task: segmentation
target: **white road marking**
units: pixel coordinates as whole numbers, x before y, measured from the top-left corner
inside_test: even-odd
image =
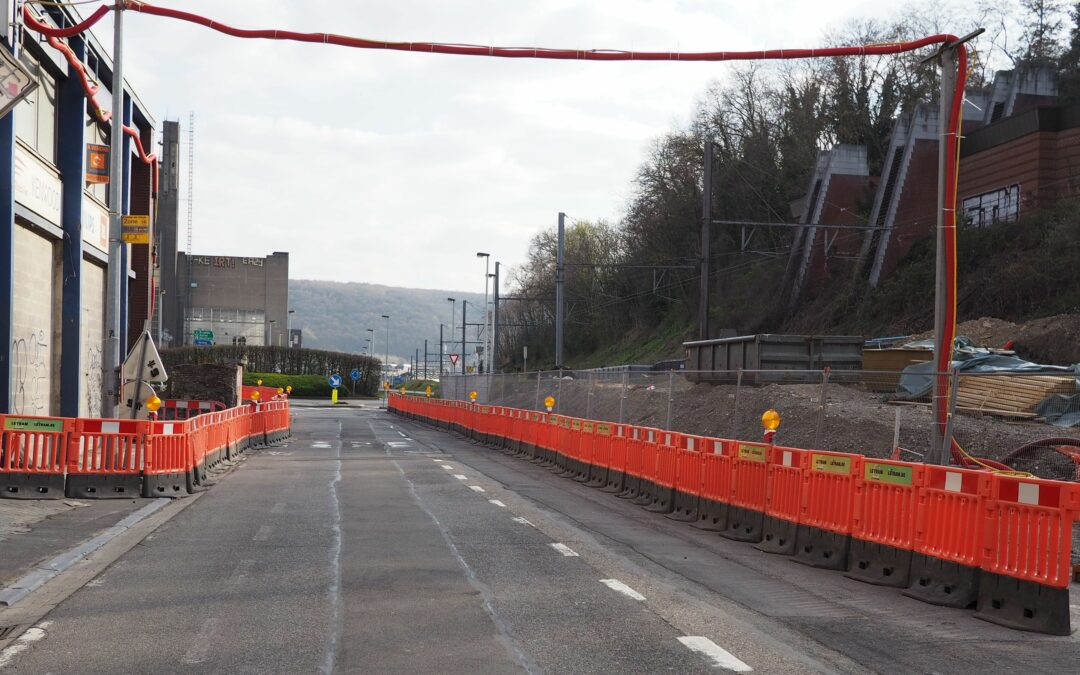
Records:
[[[282,513],[287,505],[285,502],[276,502],[269,513],[276,514]]]
[[[564,544],[556,542],[549,545],[565,557],[579,557],[579,554],[568,547]]]
[[[710,639],[700,636],[685,636],[677,638],[683,645],[694,651],[703,655],[712,661],[715,666],[736,672],[751,672],[752,668],[729,652],[717,645]]]
[[[441,467],[445,470],[451,471],[454,470],[452,466],[453,465],[442,464]]]
[[[467,480],[467,476],[460,474],[454,474],[453,477],[459,480]]]
[[[443,462],[445,460],[439,459],[433,459],[434,462],[439,463]]]
[[[265,541],[269,538],[273,528],[269,525],[263,525],[257,531],[253,538],[254,541]]]
[[[46,634],[44,629],[51,625],[51,621],[44,621],[35,626],[28,629],[11,645],[0,652],[0,668],[3,668],[9,664],[14,657],[28,649],[32,643],[39,641],[44,638]]]
[[[182,659],[182,662],[188,664],[198,664],[204,662],[209,655],[210,641],[218,632],[220,621],[218,618],[210,618],[203,623],[196,637],[193,645],[185,654]]]
[[[480,486],[476,485],[470,485],[469,488],[476,492],[481,493],[485,492],[484,488]]]
[[[489,499],[489,503],[502,508],[506,508],[506,504],[496,499]]]
[[[523,517],[515,517],[511,519],[516,523],[527,525],[531,527],[536,527],[530,521]]]
[[[398,432],[399,435],[404,438],[407,438],[407,435],[401,432]]]
[[[314,442],[312,445],[313,448],[326,449],[330,448],[331,446],[328,442],[321,441],[317,442]]]
[[[619,580],[613,579],[601,579],[600,582],[612,589],[625,595],[635,600],[644,601],[647,599],[635,590]]]

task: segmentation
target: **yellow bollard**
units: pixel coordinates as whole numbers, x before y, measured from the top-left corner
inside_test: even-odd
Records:
[[[337,388],[333,388],[332,391],[331,399],[332,403],[336,404],[338,400],[338,392]]]

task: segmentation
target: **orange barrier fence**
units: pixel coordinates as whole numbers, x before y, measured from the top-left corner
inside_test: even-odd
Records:
[[[218,411],[226,408],[225,404],[219,401],[203,400],[187,400],[165,399],[161,401],[161,406],[157,413],[157,419],[162,421],[183,420],[208,412]]]
[[[285,398],[204,413],[185,420],[168,421],[31,417],[0,415],[0,498],[30,499],[70,497],[75,498],[117,498],[171,496],[190,493],[206,480],[207,470],[234,457],[248,447],[274,442],[290,435],[289,403]]]
[[[488,444],[518,443],[522,455],[580,481],[693,525],[817,567],[840,570],[861,581],[904,589],[904,594],[933,604],[976,609],[976,617],[1018,629],[1064,635],[1071,631],[1068,592],[1073,531],[1080,519],[1080,485],[966,469],[868,458],[858,455],[687,435],[642,427],[503,408],[493,417],[475,404],[389,396],[390,412],[465,431],[493,418],[503,423],[484,427]]]

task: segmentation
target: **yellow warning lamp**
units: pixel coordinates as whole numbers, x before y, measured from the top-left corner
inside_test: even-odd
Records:
[[[432,388],[429,384],[425,389],[426,396],[429,398],[431,397],[433,392]]]
[[[401,394],[405,394],[406,392],[406,388],[405,386],[401,386],[399,389],[399,390]]]
[[[146,399],[144,403],[147,410],[151,412],[156,412],[161,408],[162,402],[160,398],[155,394]]]
[[[476,391],[472,391],[469,393],[469,397],[470,401],[475,403],[476,399],[477,399],[478,395]]]
[[[263,380],[259,379],[258,378],[256,382],[257,386],[262,386],[263,382]]]
[[[781,423],[781,416],[775,409],[769,409],[762,414],[761,421],[763,426],[766,431],[773,431],[777,430]]]
[[[292,389],[293,389],[291,385],[288,385],[285,389],[286,393],[291,394]]]
[[[544,404],[548,412],[551,412],[556,402],[555,398],[551,396],[547,396],[544,400]]]
[[[279,396],[283,394],[284,394],[285,391],[284,388],[278,387],[277,389],[277,393]]]
[[[256,390],[252,392],[251,393],[251,400],[257,402],[258,402],[261,397],[260,391]]]

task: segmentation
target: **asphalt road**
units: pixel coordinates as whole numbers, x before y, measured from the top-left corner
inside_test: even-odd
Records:
[[[1023,634],[976,620],[967,612],[936,608],[834,573],[811,569],[670,520],[482,446],[369,408],[294,408],[294,435],[287,444],[260,451],[45,617],[15,653],[0,653],[0,669],[16,673],[223,672],[424,672],[457,673],[547,672],[694,673],[722,669],[771,673],[838,672],[934,673],[1074,672],[1080,660],[1080,640]]]

